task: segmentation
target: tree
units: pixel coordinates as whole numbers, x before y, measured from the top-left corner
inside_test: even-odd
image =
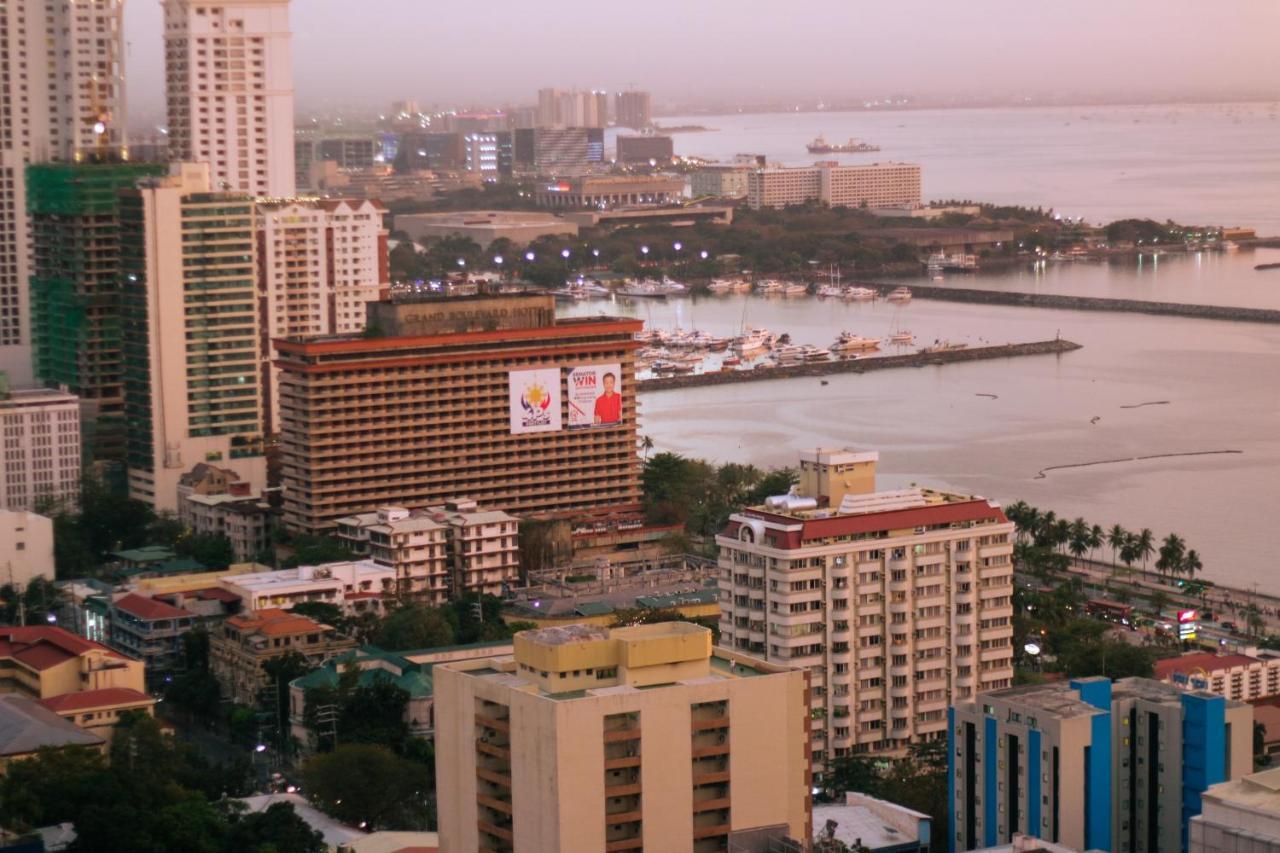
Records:
[[[296,812],[292,804],[285,802],[275,802],[260,812],[242,812],[237,809],[230,817],[230,826],[226,835],[225,846],[228,851],[249,851],[256,853],[323,853],[329,849],[321,832],[312,829]]]
[[[388,650],[398,651],[454,645],[456,635],[454,626],[441,610],[416,603],[395,609],[384,619],[377,635],[376,644]]]
[[[1187,575],[1189,580],[1194,579],[1195,574],[1199,572],[1203,569],[1203,564],[1196,550],[1192,549],[1187,551],[1183,559],[1183,568]]]
[[[302,780],[313,801],[328,814],[345,823],[367,829],[426,829],[429,822],[428,797],[430,776],[421,764],[398,757],[386,747],[368,744],[341,744],[333,752],[316,755],[302,767]]]
[[[188,534],[175,542],[175,553],[195,560],[211,570],[225,569],[235,561],[235,553],[232,543],[227,537],[216,534],[201,534]]]
[[[1159,554],[1155,566],[1162,576],[1168,574],[1177,574],[1182,571],[1185,559],[1185,543],[1177,534],[1170,533],[1164,540],[1159,549]]]
[[[274,708],[275,714],[271,724],[275,730],[277,747],[282,754],[289,751],[289,713],[290,703],[289,686],[290,682],[312,671],[315,667],[304,655],[296,651],[291,650],[280,656],[267,660],[263,665],[263,670],[271,681],[266,689],[269,696],[273,691],[275,696],[266,702],[267,709]]]
[[[284,561],[283,568],[291,568],[307,565],[318,565],[349,560],[352,554],[342,543],[332,537],[321,535],[304,534],[295,537],[290,544],[294,553]]]
[[[1068,547],[1073,557],[1079,560],[1089,549],[1089,527],[1083,518],[1076,518],[1070,525]]]
[[[1120,561],[1120,550],[1125,546],[1129,539],[1129,533],[1120,524],[1114,524],[1107,534],[1107,541],[1113,552],[1113,564]]]
[[[1148,558],[1155,552],[1154,535],[1152,531],[1144,527],[1138,535],[1136,543],[1138,557],[1142,559],[1144,572],[1145,572]]]
[[[1088,544],[1090,552],[1090,560],[1094,559],[1094,555],[1097,549],[1102,547],[1104,543],[1106,534],[1100,525],[1095,524],[1089,529],[1088,540]]]
[[[310,618],[323,624],[334,626],[340,626],[347,620],[340,607],[329,602],[317,601],[307,601],[295,604],[291,609],[292,613]]]

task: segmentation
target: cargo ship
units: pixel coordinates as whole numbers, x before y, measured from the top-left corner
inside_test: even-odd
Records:
[[[850,138],[847,143],[841,144],[828,143],[824,136],[820,135],[807,145],[807,150],[812,154],[845,153],[862,153],[877,152],[881,150],[879,146],[863,142],[854,138]]]

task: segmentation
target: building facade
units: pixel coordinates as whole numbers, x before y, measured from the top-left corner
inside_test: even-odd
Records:
[[[209,662],[210,672],[221,684],[224,696],[239,704],[257,705],[265,688],[270,687],[270,678],[264,668],[267,663],[293,651],[303,656],[313,665],[320,665],[332,657],[354,648],[355,641],[340,634],[332,627],[282,609],[269,608],[240,614],[226,618],[221,630],[211,635]]]
[[[82,464],[79,399],[66,392],[41,389],[6,391],[0,374],[0,439],[4,442],[0,457],[0,507],[18,511],[32,510],[44,502],[65,503],[76,500],[79,496]]]
[[[347,199],[258,201],[255,212],[261,353],[269,353],[271,338],[360,333],[365,328],[366,304],[379,298],[390,285],[387,233],[384,223],[385,208],[375,201]],[[264,372],[264,431],[270,435],[278,422],[277,371],[268,367]]]
[[[442,850],[501,849],[516,851],[726,850],[751,837],[762,851],[767,837],[808,842],[810,827],[806,673],[712,647],[709,630],[688,623],[674,622],[614,629],[575,626],[520,632],[514,637],[514,656],[436,665],[434,672],[440,835]]]
[[[257,560],[263,552],[271,548],[275,513],[261,495],[228,493],[215,494],[184,494],[179,501],[179,516],[195,534],[224,537],[230,542],[235,560],[239,562],[251,562]]]
[[[617,126],[637,129],[642,129],[652,125],[652,118],[651,97],[649,92],[632,90],[617,93],[615,99],[615,117]]]
[[[876,453],[821,449],[802,453],[799,491],[733,514],[717,540],[720,550],[721,645],[768,660],[812,670],[813,756],[815,771],[821,772],[828,760],[851,754],[901,754],[910,743],[946,738],[946,706],[984,691],[1009,686],[1013,677],[1012,656],[1013,527],[998,506],[984,499],[919,490],[875,492]]]
[[[690,195],[694,198],[709,197],[739,199],[748,196],[748,176],[753,170],[752,165],[744,164],[731,163],[727,164],[707,164],[690,173]]]
[[[618,162],[626,164],[645,164],[650,163],[668,165],[674,160],[674,148],[671,136],[655,135],[619,135],[616,140],[616,158]]]
[[[556,319],[550,295],[511,294],[371,305],[370,319],[385,336],[341,336],[316,340],[275,340],[280,372],[282,476],[285,489],[284,520],[292,529],[318,531],[333,529],[338,519],[388,506],[426,507],[469,498],[488,508],[520,514],[607,515],[637,512],[641,503],[636,449],[634,335],[642,325],[638,320],[612,318]],[[609,403],[600,410],[585,398],[593,389]],[[607,392],[605,374],[614,374],[614,391]]]
[[[842,165],[830,162],[807,167],[784,167],[776,166],[751,170],[747,176],[747,202],[754,209],[820,203],[833,207],[919,207],[921,203],[921,170],[919,165],[894,163],[859,165]]]
[[[567,127],[557,128],[539,127],[513,130],[513,168],[527,172],[549,175],[569,175],[585,173],[604,162],[604,131],[598,128]]]
[[[1188,853],[1280,853],[1280,768],[1272,768],[1248,775],[1236,780],[1213,785],[1202,796],[1202,812],[1190,820]]]
[[[211,192],[207,164],[178,164],[170,176],[148,180],[121,198],[121,257],[123,295],[125,412],[128,429],[126,445],[129,494],[161,510],[177,512],[181,474],[204,461],[227,467],[257,491],[266,486],[266,467],[263,452],[263,408],[253,199],[244,195]]]
[[[981,694],[974,701],[956,705],[949,711],[949,800],[952,804],[950,850],[972,850],[1010,842],[1018,832],[1075,848],[1132,853],[1187,849],[1189,821],[1201,810],[1201,794],[1212,785],[1241,776],[1252,768],[1252,714],[1248,706],[1205,693],[1191,693],[1150,679],[1130,678],[1112,683],[1104,677],[1027,686]]]
[[[51,518],[28,511],[0,508],[0,585],[7,584],[14,586],[18,590],[24,590],[37,576],[49,581],[55,580],[53,522]]]
[[[500,511],[481,511],[475,501],[456,501],[414,512],[401,507],[381,507],[377,511],[337,519],[335,536],[356,555],[369,555],[374,562],[393,570],[397,595],[413,596],[438,605],[471,593],[499,595],[518,583],[520,574],[517,518]]]
[[[384,612],[383,600],[395,597],[395,575],[392,569],[369,560],[328,563],[316,566],[302,566],[274,571],[240,573],[219,578],[219,587],[240,597],[246,610],[289,609],[300,603],[317,602],[331,604],[349,613],[372,612],[380,614]]]
[[[1195,652],[1156,661],[1153,674],[1156,679],[1191,690],[1210,692],[1239,702],[1250,702],[1280,695],[1280,653],[1263,649],[1249,649],[1247,654],[1219,654]]]
[[[534,200],[539,206],[553,208],[584,208],[597,209],[641,205],[661,205],[677,203],[682,200],[685,186],[683,179],[658,176],[586,176],[538,185],[534,192]]]
[[[164,0],[166,91],[170,152],[175,161],[209,163],[212,190],[288,199],[295,194],[293,91],[288,0],[224,0],[215,4],[199,0]]]
[[[109,646],[144,662],[148,680],[156,685],[163,676],[181,668],[183,661],[182,637],[198,623],[193,613],[160,600],[135,593],[127,593],[111,600],[108,611]]]

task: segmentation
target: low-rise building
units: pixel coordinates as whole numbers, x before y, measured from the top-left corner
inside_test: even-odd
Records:
[[[255,560],[271,547],[274,513],[269,504],[259,495],[241,496],[234,494],[201,495],[193,494],[182,499],[180,505],[194,533],[222,537],[230,542],[235,559],[241,561]]]
[[[498,239],[504,239],[522,247],[538,238],[546,236],[577,237],[578,225],[553,214],[525,211],[486,211],[482,210],[397,215],[395,222],[397,230],[405,232],[411,239],[419,241],[449,236],[457,236],[472,239],[483,249]]]
[[[306,617],[277,608],[252,611],[230,617],[225,621],[220,632],[213,634],[210,645],[210,671],[222,686],[224,695],[234,702],[247,705],[256,705],[264,689],[269,686],[269,677],[264,668],[268,662],[291,652],[300,654],[315,666],[354,647],[355,640],[338,633],[336,629]]]
[[[360,560],[228,576],[219,580],[222,588],[240,597],[246,609],[253,611],[277,608],[287,610],[300,603],[315,602],[331,604],[349,613],[383,613],[385,599],[394,597],[396,590],[394,569],[369,560]]]
[[[443,850],[493,848],[517,851],[683,850],[695,852],[731,849],[768,849],[769,840],[793,839],[800,850],[810,837],[807,671],[774,665],[712,645],[708,629],[676,622],[611,629],[581,626],[523,631],[514,637],[514,655],[437,665],[434,670],[440,839]]]
[[[107,741],[111,740],[116,726],[123,715],[137,713],[152,715],[156,700],[150,695],[128,688],[105,688],[98,690],[64,694],[40,700],[41,705],[78,727]]]
[[[1158,680],[1193,690],[1211,692],[1236,701],[1249,702],[1280,695],[1280,653],[1268,650],[1249,649],[1247,654],[1218,654],[1202,652],[1193,652],[1175,657],[1158,660],[1154,666],[1154,677]]]
[[[0,776],[10,762],[31,758],[43,749],[73,747],[103,747],[105,742],[103,738],[78,727],[32,699],[17,695],[0,695]]]
[[[128,593],[111,600],[108,611],[108,645],[144,662],[148,679],[154,684],[179,667],[183,659],[182,636],[193,628],[198,621],[191,612],[160,600],[135,593]]]
[[[747,197],[748,191],[748,174],[754,170],[755,166],[747,163],[709,163],[698,168],[690,174],[690,193],[693,198],[705,197],[738,199]]]
[[[640,205],[659,205],[677,203],[683,199],[685,183],[682,177],[650,176],[587,176],[563,179],[539,184],[534,192],[535,203],[542,207],[565,209],[584,208],[610,208]]]
[[[1129,678],[1112,683],[1104,677],[1024,686],[981,694],[972,702],[955,705],[949,712],[948,780],[953,850],[968,851],[1010,842],[1015,834],[1024,833],[1075,848],[1131,853],[1187,849],[1188,824],[1201,810],[1201,796],[1211,785],[1240,777],[1252,768],[1252,713],[1248,706],[1207,693],[1186,691],[1151,679]]]
[[[52,581],[55,576],[53,533],[53,522],[51,518],[27,511],[0,508],[0,585],[9,584],[20,590],[25,589],[37,576]]]
[[[921,169],[918,164],[882,163],[858,165],[844,165],[834,162],[821,162],[812,166],[796,167],[771,166],[752,170],[748,175],[747,203],[754,209],[800,205],[816,202],[832,207],[880,207],[915,208],[921,205]]]
[[[1280,768],[1273,768],[1214,785],[1201,795],[1202,812],[1190,820],[1188,853],[1280,853]]]
[[[852,791],[847,793],[844,803],[816,804],[813,809],[813,820],[815,849],[819,842],[839,841],[852,850],[864,850],[868,853],[926,853],[930,850],[932,822],[930,816],[887,801]]]

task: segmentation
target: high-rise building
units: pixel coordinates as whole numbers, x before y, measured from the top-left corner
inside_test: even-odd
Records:
[[[198,463],[209,462],[231,469],[255,491],[264,488],[262,372],[253,199],[248,195],[211,192],[209,166],[203,164],[175,164],[171,176],[149,179],[122,196],[120,214],[124,337],[123,356],[129,494],[162,510],[177,512],[180,476]]]
[[[694,198],[706,197],[725,198],[746,198],[748,191],[748,175],[753,169],[752,165],[740,163],[713,163],[702,166],[690,173],[690,195]]]
[[[1006,844],[1017,832],[1076,848],[1138,853],[1187,849],[1189,821],[1201,810],[1201,796],[1211,785],[1240,777],[1252,769],[1252,711],[1250,706],[1203,692],[1187,691],[1149,679],[1130,678],[1111,683],[1107,678],[1087,678],[1065,683],[1028,685],[986,693],[950,709],[948,716],[949,750],[950,850],[965,851]]]
[[[713,647],[709,630],[689,623],[671,622],[612,629],[578,625],[519,632],[514,637],[514,656],[436,664],[434,670],[440,841],[445,850],[564,851],[641,850],[681,851],[806,849],[810,831],[806,673]],[[803,846],[769,846],[789,838]]]
[[[673,139],[669,136],[651,135],[619,135],[616,140],[616,153],[618,162],[628,164],[654,163],[669,166],[674,157]]]
[[[211,189],[279,198],[295,195],[293,92],[288,0],[221,0],[215,4],[200,0],[164,0],[166,85],[170,148],[174,161],[207,162],[211,169]]]
[[[270,338],[360,333],[365,327],[366,303],[377,300],[384,289],[390,287],[385,210],[377,201],[342,199],[283,199],[260,201],[255,208],[261,353],[270,354]],[[269,367],[264,369],[265,433],[273,433],[278,420],[277,371]]]
[[[46,501],[57,505],[73,501],[79,497],[81,471],[80,413],[78,398],[66,392],[40,389],[6,391],[4,374],[0,374],[0,437],[3,441],[3,451],[0,455],[0,508],[19,511],[35,509]]]
[[[122,0],[17,0],[0,5],[0,98],[5,106],[0,128],[0,256],[5,260],[0,266],[0,371],[7,372],[15,384],[27,384],[34,376],[28,281],[31,271],[31,238],[26,210],[26,164],[53,161],[77,162],[119,152],[125,143],[125,113],[121,24]]]
[[[376,334],[275,340],[280,372],[280,436],[286,524],[296,530],[327,531],[342,518],[388,506],[422,508],[468,497],[491,509],[523,514],[605,517],[636,512],[640,506],[639,465],[636,449],[634,357],[639,320],[603,317],[556,319],[553,298],[544,294],[510,294],[370,305],[369,325]]]
[[[542,128],[562,128],[573,127],[602,128],[607,125],[609,116],[607,93],[602,91],[561,90],[554,88],[545,88],[538,91],[538,102],[534,126]]]
[[[985,499],[918,489],[875,492],[876,453],[821,449],[802,452],[799,489],[736,513],[716,540],[720,549],[721,645],[775,662],[812,669],[814,769],[821,773],[826,761],[853,753],[901,754],[910,743],[946,738],[946,708],[951,701],[971,699],[978,691],[1010,686],[1012,675],[1013,526],[997,505]]]
[[[756,169],[748,173],[747,201],[751,208],[780,207],[818,202],[834,207],[920,207],[922,196],[920,166],[915,164],[883,163],[860,165],[843,165],[832,162],[803,167],[772,167]]]
[[[643,91],[633,91],[618,92],[615,99],[615,121],[618,126],[639,129],[652,126],[651,101],[650,93]]]
[[[540,128],[518,129],[513,132],[513,159],[516,167],[544,174],[578,174],[588,171],[594,166],[604,161],[604,133],[602,129],[574,127],[562,128]]]
[[[554,88],[543,88],[538,91],[538,101],[535,127],[555,127],[562,124],[561,115],[561,92]]]
[[[119,257],[119,193],[143,178],[165,174],[167,168],[158,164],[88,163],[35,164],[27,168],[27,199],[34,245],[31,304],[36,380],[49,387],[64,387],[81,398],[82,435],[88,459],[124,462],[121,296]]]

